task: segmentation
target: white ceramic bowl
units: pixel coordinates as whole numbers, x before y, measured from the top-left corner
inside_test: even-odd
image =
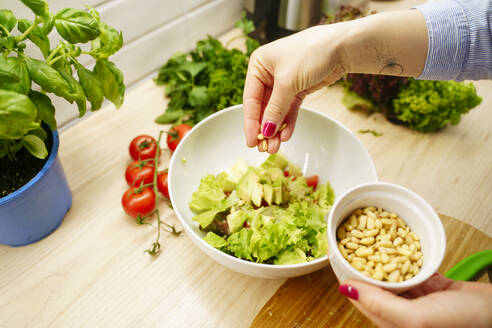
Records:
[[[439,217],[433,208],[421,197],[408,189],[393,183],[375,183],[363,184],[349,190],[337,199],[329,215],[328,224],[329,259],[332,267],[337,277],[340,282],[350,279],[355,279],[364,281],[381,287],[396,293],[400,293],[417,286],[426,280],[437,271],[444,257],[446,245],[445,231]],[[337,246],[336,231],[341,222],[355,209],[371,205],[383,208],[384,210],[398,214],[415,233],[419,236],[424,260],[419,273],[409,280],[397,283],[385,282],[378,281],[367,277],[351,266],[348,261],[344,259]]]
[[[197,190],[202,177],[209,173],[217,174],[230,168],[240,158],[245,159],[249,165],[260,165],[269,155],[247,147],[243,127],[243,114],[242,105],[237,105],[216,113],[195,126],[180,143],[171,160],[169,171],[169,190],[173,207],[186,233],[199,248],[219,263],[235,271],[257,277],[270,278],[284,278],[304,275],[328,265],[328,257],[326,256],[307,263],[277,266],[249,262],[226,254],[212,247],[202,239],[206,233],[199,230],[198,224],[192,221],[194,215],[188,207],[193,192]],[[372,160],[368,152],[360,142],[348,129],[329,117],[312,110],[302,108],[299,113],[295,131],[290,141],[282,144],[280,151],[292,162],[302,168],[305,175],[318,174],[320,183],[330,182],[337,196],[358,184],[377,181],[377,174]]]

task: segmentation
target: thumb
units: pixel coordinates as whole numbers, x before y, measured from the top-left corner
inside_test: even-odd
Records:
[[[286,116],[290,110],[290,106],[296,94],[293,87],[289,86],[289,81],[282,81],[277,78],[274,83],[271,96],[265,109],[263,115],[261,130],[263,135],[268,138],[275,136],[275,135],[283,123]]]
[[[415,313],[419,313],[413,308],[417,305],[410,300],[395,295],[378,287],[358,281],[353,280],[349,280],[340,285],[339,290],[342,294],[350,297],[353,304],[365,315],[373,321],[379,326],[383,327],[388,326],[400,326],[416,321]]]

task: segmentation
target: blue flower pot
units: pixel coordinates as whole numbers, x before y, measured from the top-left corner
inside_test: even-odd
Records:
[[[55,230],[61,223],[66,213],[72,205],[72,195],[70,190],[60,161],[58,156],[59,138],[57,131],[52,131],[53,143],[50,154],[44,166],[38,174],[26,184],[14,192],[0,199],[0,244],[12,246],[20,246],[33,243],[45,237]]]

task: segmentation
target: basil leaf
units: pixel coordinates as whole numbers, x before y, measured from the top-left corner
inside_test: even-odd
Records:
[[[166,110],[162,115],[158,116],[155,120],[156,123],[163,124],[170,124],[175,122],[181,118],[184,114],[184,111],[180,109],[181,110],[170,111]]]
[[[100,36],[92,41],[91,42],[91,55],[97,59],[106,59],[113,54],[119,50],[123,45],[123,39],[122,32],[118,32],[117,30],[110,26],[106,24],[101,22],[100,24],[101,32]]]
[[[77,67],[77,74],[81,85],[87,98],[91,104],[91,111],[94,111],[100,109],[104,98],[102,87],[95,73],[78,64]]]
[[[70,86],[71,91],[70,95],[75,101],[78,107],[79,113],[79,117],[81,117],[85,114],[86,110],[86,99],[84,91],[82,87],[78,81],[73,78],[72,74],[72,70],[70,64],[66,61],[59,61],[54,64],[54,67],[67,82]]]
[[[55,117],[55,109],[52,103],[50,98],[42,93],[37,91],[31,90],[28,96],[37,109],[38,119],[44,122],[48,125],[51,130],[56,130],[57,124]]]
[[[4,37],[0,38],[0,50],[2,50],[2,53],[6,48],[7,52],[8,52],[12,51],[15,47],[16,45],[16,41],[14,36],[7,36],[9,37]],[[21,47],[19,46],[24,45],[22,44],[18,46]]]
[[[35,26],[31,32],[27,36],[35,45],[39,47],[44,57],[48,57],[50,50],[50,43],[48,38],[39,26]],[[23,33],[34,23],[32,21],[25,19],[20,19],[17,26],[20,32]]]
[[[25,135],[29,131],[40,127],[39,123],[36,122],[37,112],[35,105],[31,102],[27,96],[12,91],[2,90],[0,88],[0,138],[7,139],[18,139]]]
[[[51,32],[54,26],[55,21],[55,17],[50,13],[49,12],[49,16],[43,18],[43,25],[41,29],[44,34],[47,35]]]
[[[12,83],[18,83],[20,79],[6,59],[2,56],[0,56],[0,87],[1,89],[5,89],[7,87]]]
[[[69,82],[56,70],[45,62],[35,59],[28,57],[24,57],[28,70],[31,79],[44,89],[45,91],[55,93],[55,94],[64,98],[71,103],[75,100],[76,96]]]
[[[38,128],[33,130],[32,130],[28,132],[28,135],[34,135],[38,137],[43,141],[47,139],[47,132],[41,127]]]
[[[3,9],[1,10],[0,11],[0,25],[1,25],[10,33],[15,26],[17,21],[12,11],[7,9]],[[0,29],[0,32],[2,32],[2,29]]]
[[[42,139],[35,135],[30,134],[22,137],[22,143],[25,148],[35,157],[39,158],[40,159],[45,159],[48,154],[45,144]]]
[[[100,34],[99,24],[96,19],[93,18],[91,14],[85,11],[71,8],[67,8],[58,12],[55,16],[55,26],[57,31],[64,39],[73,44],[78,43],[84,43],[97,38]]]
[[[102,60],[97,60],[96,64],[94,68],[94,72],[98,79],[101,84],[104,96],[114,104],[118,109],[124,101],[125,86],[123,80],[123,75],[119,69],[110,61],[101,59]]]
[[[206,106],[210,103],[210,98],[208,94],[208,88],[205,86],[199,86],[197,87],[193,87],[193,88],[190,93],[189,96],[188,100],[191,105],[195,107],[201,107]]]
[[[36,15],[43,17],[49,15],[48,4],[46,0],[21,0],[24,4],[25,5],[31,9]]]
[[[3,77],[2,68],[6,69],[8,67],[9,72],[15,75],[15,80],[7,78],[0,78],[0,89],[8,90],[27,95],[31,88],[31,80],[28,73],[27,67],[25,63],[21,58],[15,57],[9,57],[6,59],[0,56],[0,77]]]

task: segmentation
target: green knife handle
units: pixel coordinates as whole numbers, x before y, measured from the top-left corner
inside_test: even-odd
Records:
[[[474,280],[480,277],[483,272],[488,268],[492,266],[492,250],[484,250],[476,253],[466,258],[461,261],[448,271],[445,275],[446,277],[454,280],[463,281],[469,281]]]

